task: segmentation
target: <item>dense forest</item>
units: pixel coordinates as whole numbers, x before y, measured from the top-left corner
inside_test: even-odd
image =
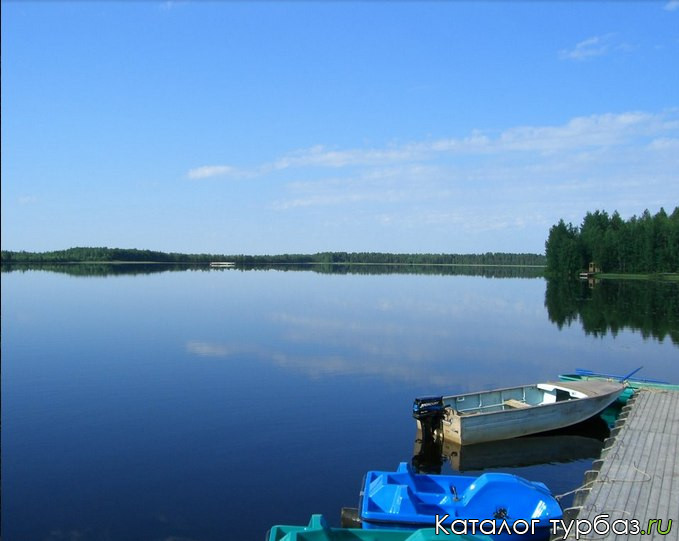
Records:
[[[491,253],[479,254],[399,254],[372,252],[351,253],[343,252],[325,252],[313,254],[249,255],[191,254],[169,253],[146,250],[105,248],[79,248],[39,253],[33,252],[24,252],[2,251],[2,263],[54,263],[117,262],[206,264],[212,261],[232,261],[241,266],[248,266],[282,264],[383,264],[438,265],[492,265],[545,266],[545,256],[537,254]]]
[[[187,263],[206,263],[217,260],[223,256],[207,254],[194,254],[166,253],[157,251],[133,249],[122,249],[102,247],[77,247],[64,250],[44,252],[8,251],[3,250],[1,254],[2,263],[67,263],[100,262]]]
[[[547,273],[551,275],[574,275],[588,268],[590,261],[602,272],[611,273],[679,273],[679,206],[668,216],[663,208],[653,217],[647,209],[640,217],[634,216],[628,220],[624,221],[616,211],[610,216],[604,211],[597,211],[587,214],[579,228],[562,220],[550,229],[546,247]]]

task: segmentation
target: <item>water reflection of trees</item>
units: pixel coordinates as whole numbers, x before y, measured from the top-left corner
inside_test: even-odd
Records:
[[[297,264],[241,266],[234,268],[217,268],[202,264],[106,263],[69,264],[65,263],[37,263],[35,264],[2,264],[2,272],[46,271],[84,277],[97,277],[123,275],[155,274],[165,272],[196,270],[209,272],[260,271],[309,271],[324,274],[359,274],[370,275],[403,274],[469,276],[481,276],[489,278],[533,278],[542,277],[543,267],[460,266],[442,265],[349,264]]]
[[[140,263],[117,263],[113,264],[105,263],[67,264],[35,263],[37,264],[18,264],[2,265],[2,272],[17,272],[42,271],[58,273],[78,277],[101,277],[127,275],[144,275],[175,271],[199,270],[206,271],[211,269],[204,265],[170,264]]]
[[[279,270],[308,271],[325,274],[352,274],[373,275],[396,274],[439,275],[462,276],[481,276],[491,278],[533,278],[542,277],[544,272],[543,267],[513,267],[468,265],[385,264],[309,264],[305,265],[278,265],[262,267],[263,266],[250,267],[245,270],[262,268]]]
[[[580,322],[586,333],[596,336],[602,336],[610,332],[614,337],[621,329],[628,328],[640,331],[644,338],[652,337],[662,342],[668,335],[674,344],[679,344],[679,284],[674,282],[659,281],[605,280],[596,283],[593,287],[585,281],[551,280],[547,281],[545,301],[550,320],[561,329],[565,325],[569,326],[575,322]]]

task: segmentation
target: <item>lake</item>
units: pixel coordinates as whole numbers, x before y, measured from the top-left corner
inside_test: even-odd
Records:
[[[21,270],[2,273],[2,530],[3,540],[131,540],[198,541],[236,539],[262,540],[272,524],[306,524],[312,513],[324,513],[331,525],[339,526],[340,507],[356,507],[362,477],[368,469],[392,469],[421,451],[411,413],[412,399],[418,395],[447,394],[552,379],[577,367],[623,374],[643,365],[640,375],[679,382],[679,283],[622,282],[559,284],[537,277],[433,273],[340,273],[293,270],[181,270],[158,267]],[[585,453],[572,459],[488,467],[545,482],[556,495],[578,487],[592,459]],[[453,458],[440,465],[444,474],[455,467]]]

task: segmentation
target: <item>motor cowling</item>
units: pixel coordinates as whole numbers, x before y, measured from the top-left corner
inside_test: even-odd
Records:
[[[428,419],[436,420],[442,418],[444,413],[444,407],[443,398],[440,396],[430,396],[424,397],[415,398],[413,405],[413,417],[418,420],[421,421]]]
[[[422,433],[422,438],[424,442],[434,441],[437,437],[437,433],[441,427],[443,418],[445,411],[445,407],[441,396],[416,397],[413,403],[413,417],[419,421]]]

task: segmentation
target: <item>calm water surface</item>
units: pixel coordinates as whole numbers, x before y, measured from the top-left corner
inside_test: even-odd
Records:
[[[625,374],[643,364],[646,376],[679,381],[679,350],[668,334],[662,340],[625,325],[613,330],[583,328],[573,307],[555,316],[551,299],[547,308],[545,280],[464,276],[319,274],[314,272],[234,271],[194,271],[84,278],[44,271],[2,272],[2,535],[5,540],[190,540],[263,539],[270,525],[306,523],[311,513],[324,513],[332,525],[338,525],[341,506],[356,506],[362,477],[367,469],[390,469],[414,457],[416,433],[410,411],[413,397],[423,394],[451,393],[551,379],[580,367]],[[499,469],[544,482],[558,495],[578,487],[591,459]],[[672,312],[663,324],[677,337],[677,315]],[[679,286],[671,284],[660,298],[679,299]],[[576,304],[591,307],[587,294],[579,294]],[[442,472],[449,473],[453,466],[447,461]]]

